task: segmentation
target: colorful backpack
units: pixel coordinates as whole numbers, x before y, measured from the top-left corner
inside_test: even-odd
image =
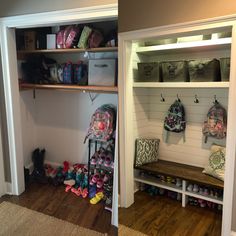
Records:
[[[71,48],[76,47],[77,44],[79,39],[80,34],[80,30],[79,27],[75,26],[71,26],[71,27],[66,28],[64,32],[65,32],[64,35],[64,48]],[[67,38],[66,36],[67,34]]]
[[[176,100],[170,107],[164,121],[164,128],[167,132],[168,135],[168,131],[178,133],[185,131],[186,126],[185,113],[184,107],[180,100]],[[166,137],[166,142],[167,140],[167,135]]]
[[[111,139],[115,130],[116,122],[116,109],[113,105],[109,104],[105,104],[98,108],[94,113],[91,118],[90,126],[89,128],[86,136],[84,142],[85,143],[88,138],[100,140],[105,141],[107,141]]]
[[[227,123],[227,113],[224,107],[222,107],[222,105],[218,103],[215,103],[209,110],[207,114],[207,120],[204,122],[202,130],[203,134],[205,137],[205,144],[207,141],[208,137],[213,137],[217,139],[222,139],[226,137]]]
[[[73,74],[73,66],[72,62],[68,62],[62,65],[63,67],[63,83],[66,84],[72,84]]]
[[[77,64],[73,64],[73,83],[76,84],[81,85],[83,86],[88,85],[88,69],[86,64],[85,64],[81,61],[80,60]]]

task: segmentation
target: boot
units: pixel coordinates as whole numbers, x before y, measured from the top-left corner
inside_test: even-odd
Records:
[[[32,174],[33,178],[36,182],[43,183],[47,183],[47,179],[45,174],[44,163],[45,153],[45,149],[44,149],[40,151],[38,147],[37,149],[35,149],[32,155],[32,160],[34,165],[34,169]]]

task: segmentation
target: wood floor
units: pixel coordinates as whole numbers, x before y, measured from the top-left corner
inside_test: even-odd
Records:
[[[78,197],[71,193],[64,193],[64,186],[56,187],[49,185],[31,184],[23,194],[19,196],[9,196],[7,195],[0,198],[0,202],[5,201],[11,202],[30,209],[41,212],[48,215],[53,216],[58,218],[78,225],[87,228],[110,235],[117,235],[117,228],[110,225],[111,219],[111,214],[108,210],[104,210],[104,206],[100,203],[96,205],[91,205],[88,199],[83,199],[80,197]]]
[[[122,208],[119,209],[119,223],[151,236],[216,236],[220,236],[221,232],[221,221],[222,219],[220,211],[214,211],[209,209],[192,206],[187,206],[186,208],[182,208],[181,203],[175,200],[162,196],[157,196],[155,197],[151,196],[145,192],[140,192],[140,191],[135,194],[135,203],[130,207],[126,209]]]

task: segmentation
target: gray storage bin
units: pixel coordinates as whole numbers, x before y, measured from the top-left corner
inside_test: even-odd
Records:
[[[162,81],[165,82],[189,82],[189,79],[187,67],[187,62],[185,61],[170,61],[168,62],[163,62],[161,63],[162,75]]]
[[[224,81],[229,81],[230,71],[230,58],[220,58],[220,64],[221,76],[221,80]]]
[[[138,63],[138,78],[135,79],[135,82],[159,82],[159,63],[157,62],[152,62],[148,63]]]
[[[221,80],[220,69],[220,65],[219,60],[215,59],[211,60],[192,60],[188,62],[188,66],[190,78],[190,82],[210,82],[219,81]]]

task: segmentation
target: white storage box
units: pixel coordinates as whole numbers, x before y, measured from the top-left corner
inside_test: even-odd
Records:
[[[56,49],[56,34],[47,34],[47,49]]]
[[[114,59],[98,59],[94,60],[89,60],[89,66],[88,81],[88,85],[103,86],[115,86],[116,78],[116,60]]]

